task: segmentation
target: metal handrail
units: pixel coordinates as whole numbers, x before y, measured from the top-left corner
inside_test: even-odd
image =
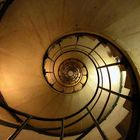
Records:
[[[0,20],[1,20],[6,11],[9,6],[14,0],[4,0],[3,3],[3,4],[0,10]]]
[[[89,53],[83,50],[72,50],[65,52],[63,50],[63,53],[73,52],[74,51],[82,53],[89,57],[90,61],[91,60],[95,67],[97,71],[98,82],[97,85],[96,91],[94,95],[90,101],[83,107],[78,111],[68,116],[66,116],[62,118],[45,118],[34,116],[31,115],[14,109],[7,105],[5,105],[1,104],[2,107],[7,110],[16,114],[23,116],[27,118],[29,118],[33,120],[50,121],[55,121],[62,122],[62,127],[53,128],[53,130],[61,129],[60,139],[63,140],[64,136],[65,138],[64,130],[65,128],[77,123],[89,114],[96,123],[95,123],[98,129],[101,129],[99,125],[98,127],[98,122],[96,122],[95,119],[91,113],[91,111],[94,107],[95,105],[98,101],[101,95],[103,89],[109,92],[109,95],[107,100],[106,101],[105,105],[102,110],[97,120],[98,121],[101,117],[106,107],[109,100],[110,96],[112,93],[117,96],[124,98],[133,102],[134,100],[134,98],[124,95],[121,94],[111,90],[111,80],[110,73],[108,67],[109,66],[117,65],[119,64],[123,64],[122,62],[120,63],[109,64],[107,65],[102,57],[94,50],[90,48],[90,49],[93,53],[93,50],[100,58],[103,61],[104,65],[105,66],[101,66],[100,67],[95,58],[93,61],[93,56],[92,58],[91,53]],[[103,78],[101,68],[102,68],[105,67],[107,70],[108,75],[109,79],[109,89],[103,88]],[[64,126],[64,121],[71,118],[76,116],[77,114],[81,113],[81,112],[86,109],[88,110],[88,113],[84,114],[80,119],[73,122],[69,124]],[[99,96],[94,104],[91,108],[92,109],[88,109],[88,107],[93,100],[97,94],[99,87],[101,90]],[[124,60],[128,62],[127,60],[123,54],[118,48],[117,51],[126,59]],[[101,86],[99,86],[100,81],[98,69],[100,71],[101,77]],[[100,132],[103,138],[106,139],[107,139],[103,132]],[[130,64],[130,68],[132,72],[134,72],[131,66]],[[34,129],[39,130],[38,128],[33,127]],[[113,46],[114,46],[111,42],[110,44]],[[64,47],[60,49],[62,49],[61,52],[63,49]],[[133,78],[136,80],[136,77]],[[99,45],[97,45],[96,49]],[[55,59],[57,60],[57,59],[59,56]],[[23,129],[21,126],[21,130]],[[47,131],[45,128],[43,129]],[[96,62],[97,63],[95,64],[95,60]],[[98,64],[98,66],[95,65]],[[128,64],[130,63],[126,63]],[[15,135],[14,133],[13,135]],[[77,44],[78,46],[78,43]]]

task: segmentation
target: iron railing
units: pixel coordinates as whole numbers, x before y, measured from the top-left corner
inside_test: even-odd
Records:
[[[0,3],[0,20],[1,20],[6,11],[9,6],[14,0],[1,0]]]
[[[75,140],[79,140],[86,136],[90,131],[96,127],[101,135],[102,139],[106,140],[108,139],[105,133],[101,127],[100,124],[105,120],[115,107],[116,106],[119,99],[122,98],[132,103],[132,116],[133,116],[130,123],[130,127],[128,132],[132,131],[131,132],[131,137],[130,134],[129,132],[125,139],[131,139],[132,135],[134,140],[136,138],[138,127],[137,123],[139,119],[139,111],[138,107],[139,103],[139,90],[137,80],[137,78],[133,69],[133,68],[125,55],[121,50],[109,41],[102,37],[94,34],[84,33],[74,33],[63,37],[54,43],[50,45],[50,46],[46,52],[43,59],[43,63],[42,67],[44,76],[46,80],[51,87],[53,87],[53,84],[50,84],[46,76],[46,69],[44,68],[46,60],[48,58],[51,62],[53,67],[56,60],[62,55],[66,53],[73,52],[78,52],[85,55],[85,56],[89,58],[92,62],[96,69],[98,79],[97,86],[96,90],[89,102],[83,106],[80,110],[68,116],[57,118],[44,118],[25,113],[17,110],[10,107],[1,94],[0,100],[0,104],[2,108],[3,108],[9,112],[9,115],[13,116],[16,121],[22,124],[20,125],[2,120],[0,120],[0,124],[3,125],[14,128],[16,128],[16,131],[9,138],[9,140],[14,140],[19,134],[23,129],[34,130],[34,131],[45,135],[49,135],[53,136],[60,137],[60,140],[62,140],[67,136],[71,136],[79,134],[79,136]],[[109,69],[109,67],[113,67],[111,66],[117,66],[120,70],[122,66],[125,71],[127,71],[127,75],[132,75],[130,81],[133,86],[134,89],[130,89],[131,91],[130,95],[125,95],[121,94],[121,83],[122,82],[118,83],[119,88],[119,92],[113,91],[112,88],[111,77]],[[102,46],[100,45],[107,46],[113,51],[111,51],[112,55],[118,54],[117,58],[119,58],[119,63],[116,59],[116,62],[110,63],[111,64],[106,63],[105,58],[102,57],[96,49]],[[93,124],[83,130],[80,130],[76,132],[67,133],[66,134],[65,129],[77,124],[79,122],[89,115],[93,121]],[[100,113],[97,118],[94,115],[92,111],[93,111],[95,106],[98,102],[100,98],[103,93],[103,91],[107,91],[108,92],[108,96],[102,109]],[[79,44],[78,45],[79,38],[84,37],[82,36],[87,36],[98,40],[98,42],[95,46],[91,47],[86,46]],[[47,122],[58,122],[59,126],[57,127],[45,127],[47,128],[42,127],[38,127],[31,124],[30,125],[30,120],[42,121]],[[77,37],[75,44],[70,44],[65,46],[61,46],[61,42],[67,38],[73,36]],[[109,101],[112,94],[117,96],[116,100],[112,106],[112,108],[104,115],[107,106]],[[109,88],[107,88],[103,86],[104,82],[102,69],[104,68],[106,69],[109,82]],[[52,57],[48,56],[52,48],[55,49],[55,45],[57,45],[60,47],[55,53]],[[65,125],[65,121],[69,122],[68,120],[72,118],[75,118],[74,121],[69,123]],[[94,54],[99,58],[103,65],[100,65],[98,61],[95,57]],[[26,118],[25,120],[21,119],[20,115]],[[92,104],[95,98],[96,96],[97,98],[92,106]],[[76,117],[80,114],[81,114],[80,118]],[[53,71],[49,71],[54,74],[54,68]],[[131,128],[133,128],[136,127],[135,131]],[[56,91],[60,92],[59,90],[55,89]],[[99,93],[98,98],[97,95],[98,91]],[[83,111],[87,112],[83,114]],[[56,82],[58,82],[57,79]],[[78,48],[76,47],[79,46]]]

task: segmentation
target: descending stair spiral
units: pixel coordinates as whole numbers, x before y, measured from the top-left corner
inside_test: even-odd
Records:
[[[126,64],[127,60],[123,54],[113,43],[99,35],[87,33],[72,33],[74,34],[67,35],[57,40],[50,45],[47,49],[43,57],[42,70],[43,75],[47,83],[45,84],[52,90],[51,94],[55,94],[57,95],[61,94],[65,97],[71,98],[77,94],[79,100],[75,101],[71,101],[68,106],[72,106],[74,110],[70,112],[67,108],[68,115],[64,115],[63,110],[66,110],[64,102],[67,103],[62,100],[55,115],[51,117],[46,116],[46,118],[36,116],[31,114],[32,117],[27,128],[43,134],[63,137],[67,136],[71,136],[81,134],[77,139],[81,139],[88,132],[95,129],[95,134],[98,127],[98,122],[101,126],[101,136],[105,138],[104,132],[109,138],[108,129],[112,129],[112,133],[116,133],[116,128],[123,119],[128,115],[129,111],[124,108],[124,103],[128,103],[131,99],[130,95],[129,97],[130,90],[126,83],[126,77],[131,86],[134,78],[128,76],[128,73],[132,73],[129,64]],[[3,108],[11,111],[20,116],[23,116],[28,118],[30,114],[21,112],[13,109],[10,107],[2,104]],[[119,112],[121,115],[116,118],[115,117]],[[109,126],[109,121],[111,122]]]

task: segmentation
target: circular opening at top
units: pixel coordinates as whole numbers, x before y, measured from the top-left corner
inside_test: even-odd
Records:
[[[82,77],[82,68],[85,67],[83,63],[79,60],[74,58],[70,58],[72,59],[67,59],[62,62],[59,66],[58,71],[58,78],[57,78],[60,83],[64,86],[69,86],[69,87],[71,86],[72,87],[79,83]]]
[[[74,73],[73,72],[71,69],[69,72],[68,70],[68,76],[72,77]]]

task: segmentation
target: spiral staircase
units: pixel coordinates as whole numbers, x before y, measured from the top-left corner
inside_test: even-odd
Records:
[[[134,53],[135,44],[129,44],[129,40],[132,42],[137,42],[139,32],[137,32],[132,41],[129,36],[133,35],[131,30],[121,32],[126,27],[138,22],[138,20],[134,20],[129,24],[124,26],[123,22],[128,21],[129,17],[136,19],[140,9],[139,1],[128,2],[108,1],[104,6],[102,0],[94,2],[92,1],[87,2],[81,1],[81,10],[78,10],[80,1],[47,1],[41,0],[40,2],[31,0],[27,1],[23,0],[16,1],[10,0],[0,0],[0,16],[1,20],[0,27],[0,74],[1,72],[0,81],[0,139],[5,140],[28,140],[32,139],[37,140],[65,140],[93,140],[91,139],[100,140],[139,140],[139,123],[140,113],[139,108],[140,104],[139,97],[139,74],[137,68],[140,64],[137,59],[139,56],[139,48]],[[115,21],[110,13],[111,10],[115,11],[117,17]],[[97,9],[98,13],[92,21],[93,14]],[[123,35],[128,34],[128,40]],[[118,34],[125,39],[119,39]],[[132,47],[131,53],[127,48]],[[137,25],[134,31],[139,29]],[[116,40],[112,40],[112,38],[117,38]],[[113,8],[109,8],[111,4]],[[118,30],[119,25],[122,25]],[[123,40],[126,44],[124,45]]]

